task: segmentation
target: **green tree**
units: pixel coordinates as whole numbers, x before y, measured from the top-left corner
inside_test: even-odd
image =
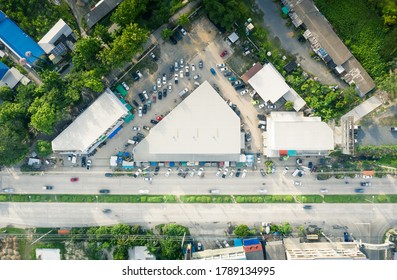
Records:
[[[14,98],[14,94],[12,90],[12,89],[7,86],[0,86],[0,100],[5,101],[12,101]]]
[[[284,105],[285,110],[289,111],[293,111],[294,109],[294,105],[293,101],[287,101]]]
[[[242,237],[246,237],[250,235],[250,230],[248,226],[243,224],[239,225],[234,229],[234,234],[239,237],[244,238]]]
[[[145,11],[147,6],[148,0],[125,0],[121,2],[113,13],[111,17],[111,21],[117,24],[121,27],[127,26],[133,23],[138,15]]]
[[[133,55],[142,50],[142,45],[147,39],[149,35],[148,31],[137,26],[137,24],[131,24],[124,28],[120,36],[116,37],[109,48],[104,49],[100,54],[102,60],[104,64],[108,65],[109,67],[116,68],[131,60]]]
[[[104,25],[98,24],[95,27],[94,36],[100,38],[104,44],[110,44],[112,41],[113,40],[111,35],[108,30]]]
[[[90,70],[95,68],[100,67],[100,61],[97,57],[98,53],[102,50],[101,42],[98,38],[92,37],[88,37],[84,38],[80,38],[75,45],[75,49],[73,53],[72,61],[75,71],[84,70]]]
[[[15,120],[11,122],[0,123],[0,165],[8,166],[17,163],[23,159],[29,150],[29,135],[27,129],[21,121]]]
[[[52,149],[51,142],[49,141],[42,140],[38,140],[36,146],[36,151],[39,156],[46,157],[52,153]]]
[[[166,40],[167,39],[169,39],[172,34],[173,33],[171,29],[167,28],[166,28],[162,30],[161,34],[162,38]]]
[[[393,99],[397,98],[397,72],[390,72],[390,73],[384,80],[379,83],[379,88],[385,91],[389,94],[391,99]]]
[[[59,114],[54,107],[54,106],[44,100],[44,98],[37,98],[32,104],[29,109],[29,112],[32,114],[30,124],[36,131],[42,132],[48,134],[52,134],[54,125],[59,119]]]
[[[182,26],[183,26],[189,23],[189,18],[187,14],[183,14],[179,17],[178,22],[178,24]]]
[[[240,7],[239,1],[233,0],[203,0],[203,4],[206,12],[211,20],[216,23],[219,24],[228,31],[231,31],[235,22],[240,22],[243,18],[242,10],[238,8]],[[244,11],[247,12],[246,8]]]

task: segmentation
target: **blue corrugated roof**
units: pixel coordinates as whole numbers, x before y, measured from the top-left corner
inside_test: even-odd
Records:
[[[29,64],[33,64],[37,59],[36,57],[39,57],[44,54],[43,49],[30,37],[20,29],[18,25],[9,18],[0,10],[0,40],[2,41],[20,57],[25,58]],[[34,55],[27,59],[25,54],[28,50]]]
[[[2,79],[9,69],[9,67],[3,63],[1,61],[0,64],[0,79]]]
[[[244,239],[243,241],[243,245],[245,246],[249,246],[259,244],[259,240],[256,238],[252,238],[250,239]]]

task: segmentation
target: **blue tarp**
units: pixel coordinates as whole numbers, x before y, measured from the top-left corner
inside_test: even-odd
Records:
[[[109,135],[108,138],[109,139],[113,138],[122,128],[122,126],[119,126],[116,130]]]
[[[169,162],[169,166],[172,167],[176,166],[175,165],[175,162]]]
[[[125,157],[130,157],[130,153],[129,152],[125,152]]]
[[[157,166],[157,162],[150,162],[150,166]]]
[[[9,68],[9,67],[0,61],[0,79],[2,79],[4,75],[8,72]]]
[[[199,162],[199,166],[205,166],[205,163],[207,162]]]
[[[243,241],[243,245],[245,246],[249,246],[259,244],[259,240],[256,238],[252,238],[250,239],[244,239]]]
[[[240,246],[242,246],[242,240],[241,239],[237,239],[237,238],[233,240],[234,244],[235,247]]]
[[[288,150],[288,156],[296,156],[296,150]]]

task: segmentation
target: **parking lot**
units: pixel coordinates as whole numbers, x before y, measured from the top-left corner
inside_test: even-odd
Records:
[[[145,136],[150,132],[142,129],[143,125],[152,128],[155,125],[150,122],[160,116],[165,116],[182,101],[178,93],[185,88],[189,89],[189,94],[194,90],[196,81],[200,83],[206,80],[213,86],[218,88],[220,94],[225,100],[235,104],[239,112],[243,129],[251,134],[252,140],[247,143],[246,152],[258,153],[262,152],[262,136],[258,124],[257,114],[261,113],[257,106],[252,105],[252,98],[248,93],[242,96],[234,88],[216,65],[224,63],[233,55],[233,50],[227,43],[224,38],[227,34],[220,35],[218,31],[206,17],[202,16],[192,22],[185,36],[174,45],[168,41],[159,40],[159,44],[153,52],[157,58],[153,59],[150,55],[146,58],[157,64],[157,70],[153,73],[147,69],[141,69],[142,78],[129,85],[128,95],[124,98],[135,107],[134,102],[138,103],[139,107],[144,106],[138,95],[146,90],[148,98],[145,102],[151,101],[151,106],[147,106],[147,113],[140,117],[137,107],[134,114],[135,118],[129,123],[125,123],[117,135],[107,141],[107,144],[98,149],[93,159],[92,168],[101,167],[109,167],[109,157],[120,152],[132,152],[132,146],[128,144],[128,140],[133,138],[138,132],[132,130],[133,125],[141,128],[139,132]],[[177,62],[180,67],[180,59],[183,59],[184,67],[188,66],[190,75],[186,77],[186,68],[183,72],[183,78],[179,72],[177,85],[171,67]],[[159,100],[158,91],[168,87],[171,83],[172,91],[167,90],[167,96]],[[228,52],[224,57],[219,56],[224,49]],[[215,69],[216,75],[211,74],[210,67]],[[203,68],[199,69],[199,61],[203,61]],[[196,80],[192,79],[197,74],[201,76]],[[157,78],[162,80],[159,88]],[[164,84],[162,78],[165,73],[166,79]],[[195,71],[191,68],[195,65]],[[156,95],[156,101],[152,98]],[[131,73],[136,72],[132,69]]]

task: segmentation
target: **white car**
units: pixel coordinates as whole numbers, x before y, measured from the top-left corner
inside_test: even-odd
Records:
[[[223,243],[226,248],[230,247],[230,245],[226,242],[228,241],[224,240]]]
[[[302,182],[298,181],[294,181],[294,185],[299,186],[303,185],[302,184]]]
[[[223,171],[222,178],[226,178],[226,176],[228,172],[228,168],[225,168]]]
[[[157,87],[160,88],[161,86],[161,78],[158,78],[157,81]]]
[[[182,28],[181,27],[181,32],[185,37],[187,34],[187,32]]]
[[[181,57],[180,62],[180,67],[183,68],[184,66],[184,61]]]
[[[215,65],[219,68],[225,67],[225,64],[223,63]]]
[[[142,108],[141,105],[138,109],[138,116],[141,117],[143,116],[142,112]]]
[[[135,174],[135,177],[137,177],[141,174],[142,170],[140,169],[139,169],[135,172],[134,176]]]
[[[260,108],[258,109],[263,109],[266,105],[263,103],[261,105],[260,103],[258,107]]]
[[[192,71],[196,71],[196,68],[194,64],[191,64],[191,69]]]
[[[166,77],[167,76],[163,75],[162,80],[163,85],[166,85],[167,82]]]
[[[242,174],[241,177],[241,178],[245,178],[247,173],[247,171],[248,170],[244,169]]]
[[[144,96],[147,101],[149,98],[149,97],[146,91],[144,90],[142,93]]]
[[[228,69],[228,67],[223,67],[219,70],[221,70],[221,72],[227,71]]]
[[[149,192],[149,190],[139,190],[139,193],[142,194],[148,194]]]
[[[369,179],[373,177],[370,175],[363,175],[362,177],[365,179]]]
[[[178,82],[178,73],[175,73],[174,75],[175,81],[174,79],[176,85]]]
[[[261,194],[263,194],[267,193],[267,190],[266,189],[260,189],[257,191]]]
[[[233,168],[230,172],[229,177],[233,177],[235,172],[235,171]]]
[[[196,172],[195,168],[194,170],[193,168],[190,173],[190,177],[194,177],[194,176]]]
[[[328,193],[328,189],[324,188],[323,188],[319,190],[321,191],[319,192],[324,193]]]
[[[248,89],[244,89],[246,90],[240,91],[240,95],[244,95],[249,92]]]
[[[166,170],[168,171],[165,173],[165,177],[169,177],[171,173],[172,169],[170,168]]]
[[[197,175],[201,177],[203,174],[204,169],[202,168],[200,168],[197,174]]]
[[[170,81],[168,84],[168,91],[169,93],[172,92],[172,84]]]
[[[198,74],[193,77],[195,81],[196,80],[200,78],[200,75]]]
[[[139,70],[137,70],[136,73],[140,78],[143,78],[143,76]]]
[[[140,131],[141,128],[137,126],[133,126],[132,129],[135,131]]]
[[[219,177],[220,173],[221,175],[222,170],[223,169],[219,168],[216,174],[217,177]]]
[[[150,182],[154,179],[151,177],[145,177],[144,180]]]
[[[124,82],[122,82],[122,86],[128,91],[129,90],[129,86]]]
[[[184,73],[183,70],[180,70],[179,77],[182,78],[184,77]]]

